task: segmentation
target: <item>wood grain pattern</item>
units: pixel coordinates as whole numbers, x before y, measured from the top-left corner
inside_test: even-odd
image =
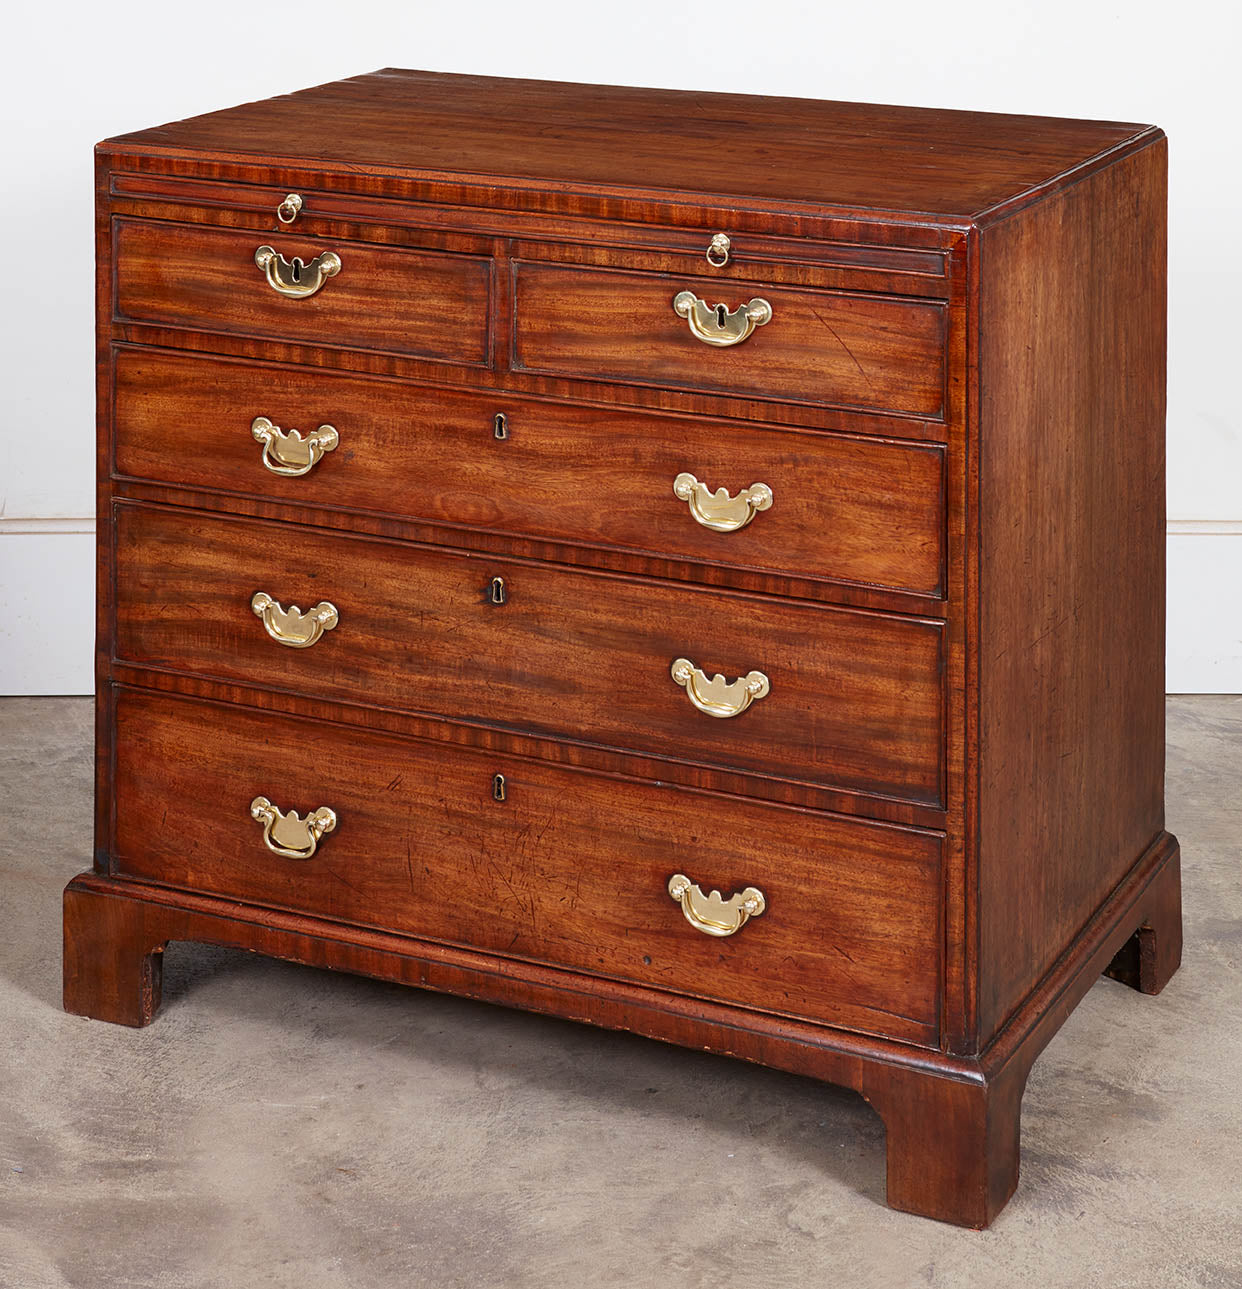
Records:
[[[687,277],[686,287],[701,286],[700,294],[715,296],[714,291],[741,292],[749,284],[942,301],[949,297],[948,252],[846,244],[836,241],[768,237],[753,233],[731,235],[728,262],[706,259],[712,236],[699,231],[668,227],[587,222],[561,217],[554,226],[563,230],[557,239],[538,239],[528,234],[510,240],[510,259],[529,265],[564,266]],[[514,232],[526,217],[516,213],[505,216]]]
[[[148,221],[117,220],[114,225],[116,269],[116,313],[119,318],[286,339],[296,339],[415,355],[455,363],[485,365],[489,357],[491,264],[487,259],[390,249],[353,243],[329,245],[288,233],[255,234]],[[342,270],[311,297],[296,300],[275,292],[253,260],[256,248],[267,243],[290,260],[298,256],[308,263],[327,249],[339,253]]]
[[[97,873],[74,880],[65,895],[65,1006],[80,1013],[141,1025],[158,1004],[160,950],[171,938],[199,938],[553,1013],[756,1060],[856,1088],[886,1120],[891,1205],[970,1226],[991,1222],[1016,1185],[1021,1097],[1030,1065],[1101,971],[1154,994],[1177,970],[1181,945],[1178,845],[1161,827],[1164,144],[1152,127],[384,72],[104,143],[97,152],[99,488]],[[273,755],[305,810],[325,782],[348,808],[316,868],[253,864],[248,816],[211,813]],[[608,883],[666,881],[672,852],[708,862],[707,884],[768,883],[772,910],[724,946],[699,941],[664,893],[621,913]],[[719,556],[671,499],[671,467],[736,490],[767,455],[779,501]],[[353,433],[310,479],[256,484],[250,418],[320,424],[323,399]],[[735,350],[706,352],[670,307],[685,279],[712,302],[771,297],[778,319]],[[271,297],[250,256],[260,240],[306,258],[337,243],[363,268],[306,303]],[[767,670],[773,693],[733,722],[697,714],[666,672],[683,653],[710,671]],[[271,643],[247,603],[272,581],[284,602],[338,601],[343,625],[302,654]],[[273,203],[290,190],[310,198],[294,230],[277,229]],[[711,271],[700,256],[716,230],[735,238],[731,264]],[[189,845],[169,840],[170,797],[189,802]],[[831,937],[793,899],[794,886],[834,911]],[[485,793],[496,765],[517,789],[502,806]],[[160,419],[176,420],[182,452],[161,456]],[[283,406],[232,412],[260,388]],[[487,581],[500,574],[509,602],[485,604]],[[495,411],[511,415],[509,441],[489,437]],[[426,283],[438,313],[409,307]],[[349,821],[391,840],[366,846]],[[364,876],[353,891],[333,855]],[[611,909],[586,936],[581,914]]]
[[[774,288],[761,280],[723,283],[707,278],[605,272],[529,262],[516,264],[513,368],[530,372],[668,385],[886,411],[938,419],[944,415],[944,312],[942,306],[924,301]],[[716,349],[696,339],[673,309],[673,298],[682,290],[692,290],[711,305],[723,303],[731,310],[758,296],[772,305],[772,320],[737,346]]]
[[[253,709],[294,715],[315,722],[322,720],[439,743],[449,748],[477,748],[605,773],[619,778],[658,782],[817,810],[827,811],[922,829],[943,831],[953,817],[943,806],[933,807],[896,799],[860,795],[843,789],[744,770],[697,764],[672,758],[492,725],[474,725],[429,714],[399,711],[355,701],[306,696],[293,691],[239,681],[225,681],[174,670],[159,664],[142,664],[114,659],[110,672],[117,684],[242,705]]]
[[[116,870],[122,874],[490,951],[926,1043],[938,1036],[940,837],[652,785],[641,785],[485,753],[455,751],[332,727],[319,730],[307,757],[307,722],[123,691],[118,706]],[[726,895],[753,885],[763,890],[768,908],[733,936],[717,940],[692,928],[666,890],[675,871]],[[286,811],[332,806],[339,821],[309,861],[283,859],[267,851],[248,805],[261,792]],[[492,780],[498,772],[506,779],[506,801],[492,800]]]
[[[477,389],[501,396],[506,394],[544,398],[601,408],[708,417],[734,422],[753,420],[765,425],[776,423],[792,428],[839,431],[885,438],[944,444],[949,433],[945,423],[922,418],[679,389],[543,375],[517,370],[456,364],[365,349],[336,349],[321,344],[190,329],[173,325],[128,321],[113,324],[112,335],[116,343],[269,362],[435,385],[442,388]]]
[[[738,568],[901,589],[934,597],[941,593],[945,552],[943,449],[832,435],[794,435],[773,429],[643,415],[563,404],[348,378],[302,369],[121,349],[116,352],[116,469],[125,476],[280,499],[296,518],[307,518],[306,506],[386,512],[446,525],[698,560]],[[771,486],[776,502],[745,529],[724,535],[703,528],[671,488],[683,469],[734,494],[758,480]],[[248,427],[256,414],[306,433],[327,422],[341,434],[340,446],[303,478],[282,478],[265,469]],[[507,438],[497,441],[493,421],[499,412],[507,418]]]
[[[559,261],[603,262],[620,247],[628,254],[648,253],[643,268],[703,273],[705,251],[711,236],[699,227],[679,227],[671,219],[647,223],[607,221],[557,214],[393,200],[344,189],[338,179],[330,189],[295,186],[304,203],[295,225],[297,231],[400,244],[416,237],[419,245],[474,246],[484,237],[514,239],[513,251],[522,258],[551,254]],[[729,264],[711,270],[716,277],[753,276],[756,262],[764,265],[763,276],[773,281],[835,289],[870,289],[897,294],[945,295],[946,255],[943,249],[814,238],[808,233],[793,237],[751,231],[733,239]],[[286,231],[274,214],[291,186],[212,181],[148,172],[138,174],[119,169],[110,173],[112,209],[120,215]],[[700,217],[711,214],[699,205],[693,212]],[[725,223],[736,230],[736,213]],[[596,245],[602,233],[609,245]]]
[[[125,505],[117,514],[117,657],[204,675],[543,734],[937,804],[941,796],[940,623],[816,607],[416,546],[372,542],[290,526],[215,518],[197,513]],[[668,671],[684,655],[710,675],[766,670],[773,691],[737,718],[718,719],[695,710]],[[289,650],[269,639],[250,607],[251,596],[262,589],[287,608],[330,601],[340,612],[340,625],[307,650]],[[489,602],[489,582],[503,576],[508,598],[503,606]]]
[[[932,597],[848,582],[820,580],[726,564],[718,564],[606,546],[553,541],[542,536],[530,538],[358,510],[308,506],[298,508],[297,519],[329,530],[435,545],[450,543],[459,549],[538,560],[575,567],[609,569],[663,580],[742,590],[796,600],[942,619],[953,590],[954,544],[950,538],[948,588],[943,596]],[[292,517],[286,502],[243,495],[238,492],[185,487],[118,476],[113,480],[116,499],[210,510],[286,522]]]
[[[968,218],[1035,188],[1147,132],[1141,125],[741,95],[560,83],[389,69],[123,136],[110,144],[125,151],[260,157],[267,167],[280,162],[323,163],[327,168],[503,177],[549,189],[568,186],[644,193],[659,190],[800,202],[884,212]]]
[[[1164,694],[1165,146],[1162,141],[1034,208],[986,230],[981,237],[980,360],[981,436],[980,724],[980,1038],[986,1042],[1163,826]]]
[[[326,162],[260,159],[242,154],[182,153],[157,147],[138,152],[123,140],[112,139],[97,145],[96,157],[116,174],[144,180],[153,175],[218,185],[240,184],[259,189],[274,187],[285,193],[328,189],[351,202],[358,197],[412,204],[414,217],[397,223],[418,222],[424,208],[458,208],[487,220],[496,216],[545,217],[567,230],[581,220],[695,230],[709,237],[720,228],[752,235],[844,243],[862,248],[894,248],[946,253],[961,244],[973,223],[958,217],[869,212],[821,204],[662,191],[549,186],[527,179],[484,177],[468,173],[401,172],[375,167],[355,167],[345,171]],[[1080,177],[1143,144],[1146,134],[1084,161],[1071,174]],[[1019,205],[1037,198],[1033,190],[1018,199]],[[248,227],[253,214],[240,215]]]

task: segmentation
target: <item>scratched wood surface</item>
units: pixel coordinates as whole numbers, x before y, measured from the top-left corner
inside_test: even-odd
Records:
[[[757,282],[734,281],[725,285],[710,279],[663,275],[638,275],[528,263],[516,265],[512,364],[515,369],[548,374],[676,386],[900,413],[938,419],[943,417],[945,369],[945,311],[938,302],[776,288]],[[673,307],[673,299],[687,289],[713,307],[722,302],[730,312],[756,298],[768,301],[772,318],[737,346],[714,348],[697,339]]]
[[[318,729],[309,748],[305,721],[123,690],[118,703],[118,870],[134,876],[413,934],[928,1043],[937,1034],[939,852],[938,836],[587,774],[481,752],[456,751],[335,727]],[[769,909],[726,940],[693,929],[666,890],[676,871],[726,896],[752,885],[763,891]],[[248,806],[261,793],[285,811],[331,806],[339,820],[309,861],[285,859],[268,851]],[[506,777],[506,801],[493,800],[493,778]]]

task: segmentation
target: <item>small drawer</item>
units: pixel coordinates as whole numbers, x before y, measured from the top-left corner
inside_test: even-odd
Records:
[[[124,689],[118,694],[114,865],[121,874],[688,994],[926,1044],[937,1042],[941,960],[939,835],[607,777],[533,761],[349,730],[300,719]],[[675,900],[679,875],[698,888]],[[753,916],[738,907],[747,892]]]
[[[514,368],[534,372],[890,412],[938,420],[944,415],[946,307],[941,301],[763,285],[763,281],[617,272],[530,261],[515,264]]]
[[[114,221],[115,304],[116,318],[327,346],[374,350],[484,367],[488,361],[491,260],[482,257],[410,250],[279,233],[243,232],[196,225],[122,219]]]
[[[122,475],[195,488],[217,489],[308,506],[387,513],[421,521],[768,573],[933,595],[942,593],[945,536],[943,447],[798,432],[706,418],[668,417],[345,376],[334,373],[165,352],[115,349],[115,466]]]
[[[850,610],[402,542],[370,540],[289,525],[122,503],[116,509],[117,658],[205,676],[666,758],[703,767],[754,773],[940,807],[942,803],[942,622]]]

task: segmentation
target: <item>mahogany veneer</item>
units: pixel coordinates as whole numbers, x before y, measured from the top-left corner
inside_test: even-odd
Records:
[[[283,500],[327,523],[329,509],[357,511],[375,507],[458,531],[450,540],[467,541],[472,531],[564,542],[714,565],[717,584],[745,584],[747,571],[898,590],[937,601],[943,593],[945,562],[944,447],[932,443],[915,446],[854,435],[792,432],[786,427],[641,413],[505,396],[505,440],[486,436],[496,413],[495,399],[486,394],[258,363],[116,346],[114,379],[116,471],[134,479]],[[728,550],[665,491],[688,460],[708,479],[747,478],[759,462],[783,504],[729,537]],[[256,444],[239,429],[238,408],[266,408],[307,431],[322,422],[348,427],[346,440],[308,476],[285,478],[256,470]],[[175,433],[176,451],[170,451],[170,426],[198,426],[199,434]],[[818,592],[840,596],[840,586]]]
[[[838,292],[792,291],[759,281],[731,280],[730,291],[736,298],[757,295],[769,301],[781,324],[774,334],[756,335],[755,345],[723,349],[705,366],[701,345],[668,305],[668,275],[641,276],[538,264],[514,263],[513,366],[516,370],[755,395],[760,397],[894,411],[939,419],[944,406],[944,306],[933,302]],[[719,283],[682,274],[677,285],[704,297],[719,289]],[[757,277],[765,266],[753,266]]]
[[[940,808],[942,793],[942,623],[799,603],[422,546],[361,540],[294,527],[119,503],[116,512],[116,655],[121,661],[410,711],[815,782],[850,791],[912,800]],[[743,720],[707,720],[686,701],[670,675],[670,663],[685,654],[711,674],[739,660],[768,668],[774,688]],[[339,625],[310,650],[276,649],[250,606],[256,591],[305,607],[325,599],[339,610]],[[495,576],[503,580],[505,604],[493,604],[489,589]]]
[[[524,1007],[753,1060],[858,1089],[886,1120],[890,1204],[968,1226],[990,1223],[1017,1185],[1020,1101],[1030,1064],[1101,971],[1156,994],[1181,954],[1178,846],[1163,829],[1163,515],[1165,139],[1152,127],[385,71],[108,141],[98,147],[99,577],[96,861],[65,893],[65,1007],[132,1026],[153,1018],[166,943],[201,939]],[[685,290],[705,302],[701,316],[672,307]]]
[[[347,271],[309,312],[302,301],[272,293],[255,298],[254,238],[245,233],[198,229],[164,222],[118,220],[114,223],[117,318],[284,338],[297,338],[480,365],[486,362],[489,345],[490,258],[415,253],[360,244],[352,244]],[[291,262],[296,256],[312,261],[318,249],[308,238],[274,233],[271,245]]]
[[[830,1022],[931,1046],[938,1041],[940,836],[705,793],[673,794],[654,785],[470,750],[445,754],[433,745],[324,725],[308,759],[304,720],[261,713],[221,714],[200,702],[126,689],[118,698],[116,868],[129,876],[505,954]],[[342,821],[324,844],[324,863],[274,865],[255,843],[256,826],[244,810],[219,817],[218,802],[252,798],[255,766],[279,764],[288,795],[333,802]],[[761,945],[692,934],[666,893],[668,856],[691,853],[712,864],[713,881],[729,889],[756,884],[783,914]],[[176,849],[166,846],[161,818],[170,800],[186,803]],[[498,771],[507,781],[506,809],[493,808],[491,785]],[[594,854],[624,855],[624,869],[582,860]],[[597,910],[589,923],[566,913],[575,906]],[[801,898],[809,884],[822,892],[823,907]],[[517,836],[522,862],[509,861]]]

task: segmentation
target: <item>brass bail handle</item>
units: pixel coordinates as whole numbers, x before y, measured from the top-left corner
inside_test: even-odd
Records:
[[[297,299],[307,298],[317,293],[327,280],[340,272],[342,265],[340,257],[333,251],[324,251],[306,264],[297,256],[291,262],[269,245],[262,245],[254,252],[254,263],[263,271],[270,286],[281,295]]]
[[[700,525],[717,532],[733,532],[747,526],[758,512],[769,510],[773,501],[773,491],[766,483],[754,483],[735,496],[730,496],[726,489],[722,487],[713,492],[691,473],[681,472],[675,478],[673,484],[674,496],[687,503],[692,516]]]
[[[687,658],[679,658],[673,661],[670,671],[673,680],[685,689],[689,700],[696,709],[717,718],[729,718],[738,716],[754,702],[766,697],[770,690],[770,680],[763,671],[753,670],[730,683],[719,672],[711,679]]]
[[[725,899],[716,889],[706,893],[685,875],[678,873],[673,875],[668,884],[668,894],[679,903],[686,919],[696,930],[714,937],[725,937],[735,934],[752,917],[762,916],[766,908],[766,900],[761,890],[752,886]]]
[[[688,290],[683,290],[673,298],[673,307],[678,316],[686,319],[691,333],[697,340],[714,347],[726,347],[742,343],[759,327],[771,321],[773,314],[772,306],[764,299],[757,297],[731,311],[723,304],[711,305]]]
[[[262,445],[262,463],[270,472],[285,477],[298,477],[308,474],[326,453],[334,451],[339,443],[339,434],[332,425],[324,424],[305,436],[295,429],[285,431],[265,416],[258,416],[251,422],[251,433],[254,440]]]
[[[295,604],[287,610],[266,592],[260,591],[254,594],[250,603],[252,612],[261,619],[269,637],[282,645],[293,648],[309,648],[319,641],[325,632],[335,629],[339,620],[339,612],[331,602],[323,601],[304,612]]]
[[[330,807],[320,807],[312,811],[304,818],[293,811],[283,812],[264,796],[256,796],[250,806],[251,817],[263,826],[263,840],[268,849],[281,857],[300,860],[310,859],[314,855],[322,837],[336,829],[338,817]]]

